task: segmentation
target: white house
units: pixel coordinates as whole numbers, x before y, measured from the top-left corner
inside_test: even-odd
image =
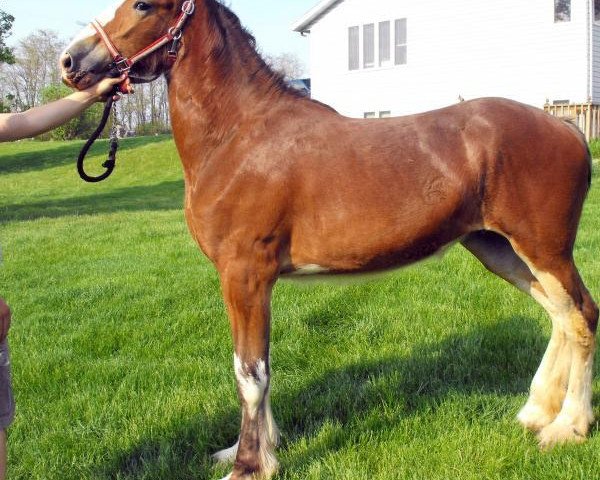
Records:
[[[485,96],[502,96],[540,107],[547,103],[600,103],[600,0],[322,0],[292,27],[310,37],[312,96],[350,117],[379,117],[403,115],[440,107],[458,102],[460,98],[468,99]]]

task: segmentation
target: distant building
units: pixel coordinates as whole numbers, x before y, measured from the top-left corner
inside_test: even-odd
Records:
[[[309,34],[311,49],[310,65],[313,97],[352,117],[376,117],[395,116],[429,110],[458,102],[460,98],[468,99],[485,96],[500,96],[515,99],[541,108],[546,103],[569,104],[600,103],[600,0],[514,0],[492,1],[470,0],[322,0],[292,27],[295,31]]]
[[[301,92],[307,97],[311,97],[311,79],[296,79],[289,82],[292,87]]]

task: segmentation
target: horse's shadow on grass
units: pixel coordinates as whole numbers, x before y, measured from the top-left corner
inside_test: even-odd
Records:
[[[349,425],[347,437],[344,432],[332,439],[319,440],[318,444],[286,459],[283,469],[296,470],[324,452],[344,448],[356,435],[373,429],[373,424],[363,420],[370,414],[375,414],[394,397],[403,404],[402,414],[391,420],[386,418],[385,425],[392,428],[406,418],[426,409],[434,410],[449,393],[470,394],[491,392],[509,395],[525,393],[546,344],[537,322],[528,318],[514,317],[475,330],[463,335],[451,335],[439,342],[415,347],[411,355],[355,364],[332,369],[320,377],[308,380],[306,384],[291,391],[273,391],[274,414],[284,435],[282,450],[300,440],[314,437],[325,424]],[[213,418],[198,418],[177,431],[165,432],[161,439],[150,439],[133,451],[104,465],[98,473],[100,478],[123,479],[143,478],[170,479],[209,479],[217,475],[210,454],[235,442],[239,428],[239,410],[225,409]],[[278,405],[286,405],[283,412],[278,409]]]
[[[184,186],[183,180],[174,180],[151,185],[135,186],[117,189],[102,193],[29,203],[6,205],[0,206],[0,223],[11,221],[28,221],[40,218],[56,218],[69,216],[90,215],[119,212],[174,210],[183,208]]]
[[[5,154],[0,157],[0,175],[12,173],[23,173],[48,169],[70,164],[74,165],[78,155],[85,142],[81,141],[68,144],[57,147],[51,143],[40,144],[49,147],[45,149],[11,154]],[[167,136],[159,136],[153,137],[149,136],[126,139],[120,142],[120,151],[125,151],[138,148],[146,145],[163,142],[171,138]],[[91,155],[100,153],[105,156],[108,151],[108,140],[99,140],[90,153]]]

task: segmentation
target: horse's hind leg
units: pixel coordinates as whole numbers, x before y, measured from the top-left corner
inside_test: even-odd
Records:
[[[462,245],[481,261],[486,268],[491,271],[523,291],[533,295],[544,295],[543,289],[528,267],[515,252],[510,243],[506,238],[501,235],[491,231],[480,230],[472,233],[468,235],[461,241]]]
[[[539,434],[540,443],[543,448],[567,441],[583,441],[593,420],[592,403],[592,384],[593,362],[595,347],[595,335],[598,319],[598,309],[582,281],[571,257],[553,256],[546,258],[539,256],[533,261],[526,259],[526,254],[521,254],[542,286],[550,303],[548,310],[553,320],[563,332],[557,358],[561,368],[569,367],[566,394],[560,411],[552,423],[544,427]],[[529,404],[537,405],[543,396],[556,395],[556,385],[537,385],[534,377]]]
[[[539,431],[554,420],[560,411],[566,392],[569,377],[570,359],[570,352],[568,348],[562,323],[554,312],[552,304],[548,298],[544,289],[525,262],[518,256],[508,240],[499,234],[488,231],[479,231],[471,234],[463,239],[462,244],[483,263],[486,268],[533,297],[549,314],[552,320],[552,334],[545,354],[532,382],[529,400],[519,414],[518,419],[525,427],[533,431]]]
[[[567,441],[583,441],[593,420],[592,405],[592,373],[596,331],[598,319],[598,309],[582,281],[572,259],[573,228],[563,228],[564,238],[548,236],[543,236],[535,241],[530,238],[525,239],[511,238],[510,242],[498,235],[479,232],[465,238],[464,245],[481,259],[488,268],[532,295],[549,312],[553,325],[552,336],[541,364],[532,382],[529,400],[519,415],[519,419],[526,427],[539,432],[540,443],[544,447]]]

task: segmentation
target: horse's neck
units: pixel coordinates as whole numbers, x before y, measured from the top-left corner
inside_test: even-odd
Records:
[[[209,155],[228,138],[232,138],[240,125],[273,110],[277,103],[288,100],[291,95],[264,63],[239,30],[225,31],[207,17],[199,16],[194,23],[184,32],[186,45],[184,55],[180,58],[169,79],[169,92],[171,113],[175,138],[185,167],[191,168]],[[212,29],[211,35],[206,35],[207,29]],[[232,28],[231,23],[226,26]]]

